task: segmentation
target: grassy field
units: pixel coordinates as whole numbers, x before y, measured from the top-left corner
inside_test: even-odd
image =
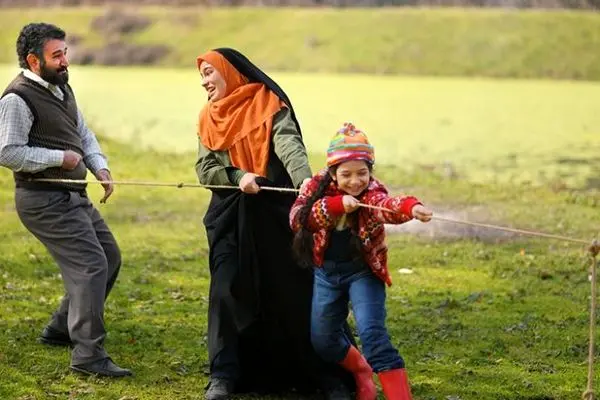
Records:
[[[348,9],[188,8],[165,9],[136,7],[125,9],[128,13],[148,16],[153,22],[146,30],[121,37],[124,42],[146,45],[167,45],[173,50],[160,64],[187,68],[193,65],[193,57],[208,48],[234,45],[264,67],[275,70],[311,72],[359,72],[379,74],[391,74],[512,77],[533,78],[544,77],[591,80],[600,80],[600,65],[597,54],[600,50],[600,14],[591,12],[523,11],[496,9],[487,10],[386,8]],[[71,34],[82,39],[78,46],[97,49],[119,37],[112,34],[105,36],[91,28],[92,19],[104,13],[104,8],[32,8],[20,10],[3,9],[0,13],[0,62],[11,62],[15,59],[14,42],[20,28],[28,22],[42,20],[60,24]]]
[[[392,272],[395,284],[388,292],[389,326],[394,341],[406,358],[416,400],[479,399],[576,399],[585,388],[588,322],[589,287],[584,247],[554,241],[506,237],[490,232],[458,232],[458,239],[449,237],[457,233],[455,225],[432,224],[434,236],[411,234],[412,227],[423,225],[412,221],[402,232],[390,236]],[[43,248],[21,227],[13,207],[12,178],[6,170],[0,171],[0,374],[0,399],[98,399],[109,400],[201,399],[206,378],[207,248],[201,220],[207,206],[208,192],[196,189],[118,187],[110,203],[99,207],[114,231],[124,253],[124,265],[117,285],[107,303],[106,321],[109,332],[106,347],[116,361],[135,370],[136,378],[114,381],[85,378],[68,372],[69,351],[36,345],[35,339],[60,299],[62,288],[57,268]],[[559,233],[585,239],[597,236],[600,217],[597,204],[575,204],[570,193],[503,185],[475,185],[460,181],[449,181],[431,173],[408,174],[393,167],[379,167],[376,173],[396,191],[405,190],[422,198],[440,215],[459,215],[468,219]],[[194,154],[145,151],[104,139],[101,143],[113,161],[115,179],[168,180],[194,181]],[[89,190],[96,203],[102,191],[93,185]],[[400,274],[402,267],[412,270],[413,274]],[[321,161],[313,159],[316,168]]]
[[[441,170],[448,164],[461,177],[480,182],[490,181],[599,187],[598,178],[600,171],[600,144],[598,140],[600,121],[597,105],[600,101],[600,84],[588,82],[503,80],[448,78],[384,77],[357,75],[303,74],[273,73],[275,77],[290,95],[302,125],[309,150],[314,153],[323,153],[331,136],[344,121],[350,120],[369,133],[376,148],[379,162],[399,165],[408,169],[420,168]],[[206,97],[196,70],[73,67],[71,73],[73,86],[89,124],[109,137],[143,146],[179,152],[193,151],[197,144],[196,127],[198,113]],[[6,85],[18,71],[14,66],[0,66],[0,85]]]
[[[598,236],[600,221],[600,145],[598,140],[600,85],[589,82],[530,80],[507,80],[273,72],[295,103],[315,170],[322,166],[325,143],[343,121],[350,120],[368,132],[375,146],[378,162],[376,173],[396,193],[403,191],[419,196],[437,215],[548,232],[589,240]],[[327,9],[318,18],[307,9],[292,17],[289,10],[278,11],[286,34],[272,28],[262,11],[205,10],[191,26],[181,21],[184,11],[170,11],[160,22],[130,40],[148,43],[167,36],[182,47],[168,62],[186,69],[164,69],[71,67],[72,84],[89,123],[100,136],[115,179],[170,182],[195,182],[196,118],[206,97],[192,63],[197,53],[224,40],[251,51],[260,65],[273,69],[340,70],[340,60],[374,66],[382,57],[405,72],[432,73],[442,64],[450,74],[477,74],[483,64],[493,75],[549,75],[530,66],[553,66],[563,77],[588,78],[596,73],[597,14],[482,11],[464,14],[457,11],[347,11],[358,19],[346,36],[351,47],[335,52],[337,38],[324,29],[321,45],[310,51],[304,48],[310,25],[333,26],[341,14]],[[388,292],[388,323],[393,340],[405,357],[416,400],[566,400],[580,397],[586,386],[589,296],[588,263],[584,246],[543,239],[533,239],[438,222],[427,224],[412,222],[389,233],[390,263],[395,284]],[[43,247],[21,226],[14,209],[12,175],[2,168],[0,180],[0,399],[96,399],[109,400],[202,399],[207,377],[206,318],[209,277],[206,240],[201,222],[210,194],[201,189],[119,187],[108,204],[99,206],[123,250],[124,265],[117,285],[106,305],[107,349],[117,362],[135,370],[136,378],[113,381],[81,377],[68,371],[69,350],[42,347],[35,340],[63,294],[59,271]],[[86,43],[101,44],[98,34],[86,34],[89,22],[101,9],[2,11],[0,15],[0,61],[10,62],[16,31],[26,20],[51,19],[86,38]],[[420,57],[397,56],[416,37],[428,46],[427,68]],[[464,37],[489,28],[504,35],[484,36],[476,47]],[[248,34],[258,23],[270,37],[281,37],[269,48],[263,38]],[[17,70],[12,65],[0,65],[0,85],[7,84]],[[447,41],[416,28],[426,19]],[[362,58],[346,58],[350,51],[377,42]],[[232,33],[242,15],[252,17],[236,35]],[[92,186],[89,193],[96,202],[101,196],[100,187]],[[285,57],[288,48],[298,48],[298,59]],[[446,27],[449,21],[463,21],[462,29]],[[468,55],[475,51],[483,58],[475,60]],[[367,28],[374,38],[363,39]]]

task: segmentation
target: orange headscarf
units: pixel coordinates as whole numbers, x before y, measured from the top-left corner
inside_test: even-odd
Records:
[[[228,151],[232,165],[245,171],[254,173],[261,176],[266,176],[270,147],[272,124],[272,117],[283,105],[282,101],[262,83],[248,83],[248,79],[244,76],[222,55],[215,51],[210,51],[197,58],[198,70],[203,61],[209,63],[219,72],[226,82],[226,92],[225,97],[215,102],[209,101],[200,112],[198,134],[203,145],[213,151]]]

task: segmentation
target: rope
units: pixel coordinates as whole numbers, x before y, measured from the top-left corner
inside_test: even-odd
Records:
[[[211,185],[195,184],[180,182],[181,183],[158,182],[128,181],[106,181],[102,180],[98,181],[81,180],[71,179],[62,179],[40,178],[31,181],[50,183],[61,183],[84,184],[95,183],[120,185],[143,186],[166,187],[171,187],[182,188],[189,187],[194,188],[217,189],[239,189],[239,186],[223,185]],[[284,192],[298,192],[298,189],[264,186],[260,186],[261,190]]]
[[[600,246],[596,240],[594,240],[589,250],[591,255],[591,298],[590,313],[589,336],[588,367],[587,387],[582,396],[583,400],[594,400],[596,397],[593,388],[594,369],[595,347],[596,310],[597,302],[597,255],[600,251]]]
[[[209,185],[186,183],[153,182],[135,181],[97,181],[65,179],[41,178],[33,180],[38,182],[55,183],[62,183],[85,184],[93,183],[138,186],[159,187],[194,188],[217,189],[239,189],[239,186],[227,185]],[[572,238],[564,236],[526,230],[511,228],[489,224],[479,223],[436,216],[433,216],[432,219],[444,222],[487,228],[532,236],[541,237],[560,240],[583,244],[587,244],[590,242],[580,239]],[[299,189],[275,187],[264,186],[260,186],[261,190],[269,191],[297,193]],[[375,209],[387,212],[394,212],[393,210],[382,207],[359,203],[360,207]]]
[[[596,274],[597,270],[597,256],[600,251],[600,245],[595,239],[589,249],[591,256],[591,294],[588,361],[588,372],[587,387],[582,396],[584,400],[595,400],[596,398],[593,388],[595,345],[595,328],[597,300]],[[68,183],[83,184],[94,183],[107,184],[140,186],[173,187],[180,188],[189,187],[211,189],[240,189],[236,186],[224,185],[204,185],[200,184],[178,183],[145,182],[135,181],[97,181],[42,178],[34,181],[53,183]],[[489,224],[479,223],[436,216],[432,216],[432,219],[438,221],[486,228],[532,236],[561,240],[570,242],[588,244],[589,242],[579,239],[558,235],[526,230],[511,228]],[[299,192],[299,189],[261,186],[260,190],[274,191],[279,192]],[[394,212],[393,210],[363,203],[359,203],[359,206],[366,208],[374,209],[386,212]]]
[[[564,236],[544,233],[542,232],[531,231],[488,224],[460,220],[437,216],[433,215],[431,219],[446,222],[473,226],[482,227],[516,233],[533,236],[542,237],[573,242],[578,243],[587,244],[590,242],[580,239],[572,238]],[[369,208],[389,212],[394,212],[394,211],[386,208],[360,203],[358,204],[362,207]]]
[[[531,231],[513,228],[503,227],[488,224],[472,222],[464,221],[448,218],[443,217],[433,216],[432,220],[433,219],[445,222],[475,226],[501,230],[509,232],[527,235],[547,238],[560,240],[584,244],[589,244],[589,241],[558,235],[545,233],[541,232]]]

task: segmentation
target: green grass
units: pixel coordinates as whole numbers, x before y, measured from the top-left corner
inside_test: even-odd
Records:
[[[600,224],[600,194],[585,187],[597,186],[600,169],[597,140],[599,88],[598,83],[537,81],[283,73],[273,73],[295,103],[315,169],[323,164],[323,148],[342,121],[351,120],[368,132],[377,150],[377,174],[397,193],[404,190],[423,199],[439,215],[543,231],[585,239],[597,238]],[[563,400],[579,398],[586,386],[589,285],[584,247],[546,239],[495,236],[490,230],[464,231],[451,224],[431,223],[433,236],[411,234],[421,224],[412,222],[390,237],[390,264],[395,284],[388,292],[388,324],[393,340],[406,360],[416,400],[544,399]],[[207,248],[202,222],[209,194],[201,189],[119,187],[108,204],[99,206],[123,250],[124,268],[106,307],[107,349],[118,363],[135,369],[136,377],[115,382],[83,377],[68,372],[69,350],[46,348],[34,342],[59,300],[63,289],[57,268],[43,247],[21,226],[13,207],[12,175],[3,168],[0,172],[0,388],[0,399],[104,399],[115,400],[201,399],[207,379],[206,320],[208,287]],[[192,65],[187,69],[97,68],[72,67],[72,83],[88,122],[101,136],[115,179],[172,182],[195,182],[196,116],[206,97]],[[0,23],[2,34],[39,11],[12,15],[10,25]],[[3,65],[0,69],[0,84],[8,83],[17,69]],[[72,19],[61,19],[66,24],[81,24],[75,11],[50,10],[57,13],[74,13]],[[447,179],[443,163],[452,164],[459,179]],[[101,199],[101,188],[90,187],[93,200]],[[413,274],[400,274],[402,268],[411,269]],[[579,189],[563,190],[566,183]]]
[[[201,220],[207,206],[208,192],[198,189],[118,187],[108,204],[99,206],[122,248],[125,265],[106,306],[107,349],[118,363],[135,369],[136,378],[114,381],[82,377],[68,372],[69,351],[36,345],[35,339],[57,305],[63,290],[58,270],[44,248],[20,225],[13,206],[12,176],[5,170],[0,170],[0,377],[0,399],[97,399],[110,400],[201,399],[207,378],[206,321],[208,287],[207,248]],[[405,233],[390,235],[390,264],[395,286],[388,290],[388,324],[394,342],[406,358],[415,400],[479,399],[572,399],[580,396],[586,385],[589,285],[583,247],[549,240],[516,238],[482,241],[465,236],[459,240],[421,237]],[[438,213],[479,210],[467,218],[585,238],[597,236],[600,217],[596,204],[575,205],[569,192],[555,192],[542,188],[496,185],[478,185],[444,179],[431,172],[408,174],[398,168],[380,166],[375,173],[396,191],[405,190],[420,197]],[[105,139],[101,143],[111,160],[116,180],[194,181],[194,153],[155,152]],[[90,187],[91,198],[97,203],[102,190],[95,186]],[[413,275],[399,274],[401,268],[411,268]],[[320,157],[315,157],[313,167],[321,166]],[[452,225],[440,225],[441,231],[453,229]]]
[[[592,80],[600,80],[600,64],[596,61],[600,48],[600,14],[589,12],[543,11],[520,11],[501,9],[428,9],[392,8],[347,9],[197,8],[136,8],[135,11],[150,16],[154,22],[150,28],[125,38],[127,42],[143,44],[166,44],[172,48],[171,54],[163,61],[164,65],[191,68],[198,54],[209,48],[220,46],[232,46],[240,49],[259,64],[273,70],[312,72],[357,72],[387,74],[516,77],[524,78],[541,77]],[[60,24],[70,33],[83,38],[82,46],[99,47],[108,40],[90,29],[91,19],[103,13],[103,8],[31,8],[20,10],[3,9],[0,15],[0,62],[11,62],[15,59],[14,43],[20,27],[31,21],[43,20]]]
[[[600,101],[600,84],[590,82],[407,77],[385,77],[351,75],[273,73],[273,75],[287,91],[299,116],[309,150],[314,153],[323,153],[331,136],[344,121],[350,120],[368,133],[375,146],[378,163],[395,164],[407,169],[428,169],[443,170],[445,164],[450,164],[460,177],[479,182],[505,182],[599,187],[600,147],[598,140],[600,121],[597,105]],[[199,111],[207,98],[196,70],[191,67],[186,70],[165,69],[72,67],[71,82],[89,124],[110,137],[140,146],[179,152],[193,151],[197,145],[196,125]],[[0,66],[0,85],[8,83],[17,72],[16,67]]]

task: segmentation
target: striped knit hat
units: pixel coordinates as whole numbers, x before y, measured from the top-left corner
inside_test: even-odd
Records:
[[[374,148],[369,142],[365,133],[358,129],[351,123],[346,122],[343,126],[336,134],[331,141],[327,150],[327,166],[330,167],[351,160],[362,160],[374,165]]]

